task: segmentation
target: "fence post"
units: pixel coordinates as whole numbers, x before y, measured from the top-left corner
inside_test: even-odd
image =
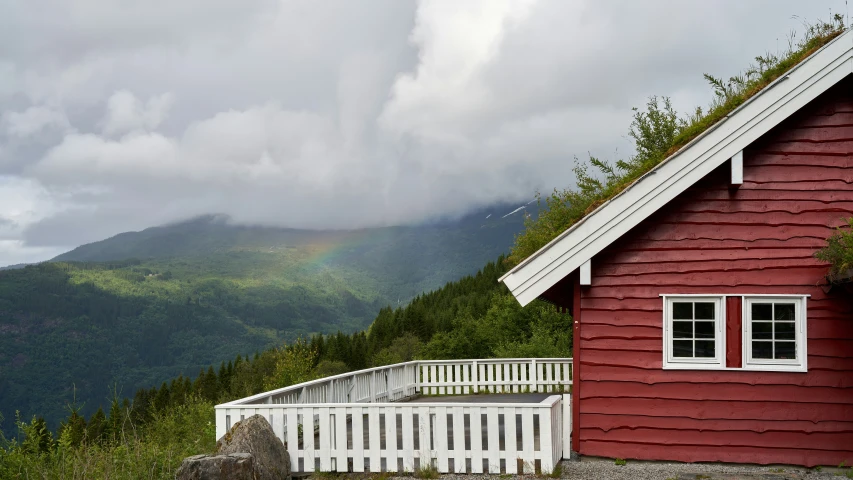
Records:
[[[572,422],[572,417],[571,394],[562,394],[562,458],[567,459],[571,458]]]
[[[414,378],[415,394],[419,394],[421,390],[420,369],[421,363],[416,361],[413,365],[414,374],[415,380]]]
[[[473,394],[478,394],[482,392],[480,392],[480,379],[478,369],[478,361],[473,359],[472,370],[471,374],[473,382],[474,390]]]
[[[532,389],[532,392],[538,392],[539,379],[539,375],[536,358],[532,359],[532,368],[534,373],[533,376],[534,385]]]

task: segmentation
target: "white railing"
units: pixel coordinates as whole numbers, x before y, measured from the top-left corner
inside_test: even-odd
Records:
[[[295,385],[216,406],[217,439],[225,434],[233,423],[255,414],[264,416],[287,447],[294,472],[328,471],[350,472],[411,471],[431,465],[440,472],[511,473],[549,472],[568,451],[571,426],[569,391],[572,382],[571,359],[500,359],[494,360],[418,361],[359,371]],[[490,403],[486,396],[481,403],[454,403],[452,398],[440,403],[388,403],[413,398],[419,394],[436,395],[487,393],[522,393],[527,392],[555,393],[539,403]]]
[[[488,359],[490,360],[426,361],[411,362],[418,364],[419,376],[419,386],[422,394],[433,395],[483,393],[536,393],[567,392],[572,382],[571,369],[572,363],[571,359]]]

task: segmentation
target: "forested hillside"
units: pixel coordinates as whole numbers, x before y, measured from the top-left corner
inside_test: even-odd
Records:
[[[42,417],[6,417],[7,439],[0,437],[0,478],[14,478],[23,472],[38,472],[42,477],[59,478],[84,476],[136,478],[141,477],[170,478],[184,456],[211,450],[215,442],[213,428],[213,404],[308,380],[352,370],[420,358],[447,358],[545,356],[567,356],[571,350],[571,318],[540,300],[522,308],[497,280],[505,271],[504,257],[500,257],[477,273],[418,297],[405,307],[382,309],[370,329],[351,334],[315,335],[271,348],[247,357],[237,356],[226,362],[203,368],[193,377],[181,375],[164,382],[158,387],[138,389],[131,400],[117,395],[105,399],[90,416],[82,414],[78,404],[71,403],[59,428],[54,434]]]
[[[281,229],[231,226],[216,217],[126,234],[76,249],[51,262],[0,272],[0,413],[9,418],[18,409],[26,416],[36,413],[45,417],[51,429],[67,414],[65,406],[76,394],[83,415],[91,415],[115,387],[126,397],[139,388],[155,386],[178,374],[193,375],[203,366],[319,333],[354,332],[368,327],[382,307],[405,305],[415,296],[471,273],[507,249],[522,224],[521,214],[502,218],[512,207],[498,207],[457,220],[412,227],[399,227],[341,232],[316,232]]]

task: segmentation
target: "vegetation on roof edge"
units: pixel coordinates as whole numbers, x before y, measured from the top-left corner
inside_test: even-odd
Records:
[[[587,164],[575,160],[576,188],[556,189],[545,199],[538,193],[539,217],[527,216],[524,231],[517,235],[510,254],[505,260],[508,266],[517,265],[604,203],[626,189],[641,177],[713,126],[766,87],[845,31],[844,16],[837,14],[829,21],[820,21],[815,24],[805,24],[805,32],[800,40],[796,40],[794,32],[788,37],[788,50],[782,55],[767,54],[755,57],[755,62],[748,69],[726,81],[708,74],[703,75],[713,88],[715,96],[707,111],[699,107],[690,115],[681,118],[673,108],[669,98],[652,96],[647,103],[645,112],[635,107],[629,134],[635,145],[635,154],[627,160],[619,160],[612,164],[591,155]],[[598,171],[589,173],[590,164]]]

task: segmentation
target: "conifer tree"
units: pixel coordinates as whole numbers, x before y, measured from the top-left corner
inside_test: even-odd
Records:
[[[201,384],[201,397],[212,402],[218,398],[219,392],[219,382],[215,372],[214,371],[212,366],[210,366],[203,378]]]
[[[159,390],[157,390],[155,395],[153,399],[153,405],[154,411],[159,412],[163,412],[170,404],[170,391],[168,386],[166,382],[163,382]]]
[[[57,433],[58,438],[64,440],[66,448],[77,448],[82,444],[86,435],[87,424],[85,419],[79,413],[79,408],[73,408],[66,419],[60,423]]]
[[[86,432],[86,436],[88,444],[102,444],[105,438],[107,425],[106,424],[106,416],[102,408],[100,406],[97,411],[92,416],[89,421]]]

